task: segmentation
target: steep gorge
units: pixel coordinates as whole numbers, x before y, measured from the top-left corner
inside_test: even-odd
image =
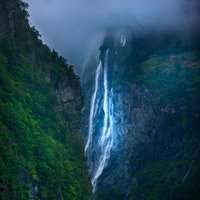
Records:
[[[59,199],[86,200],[93,199],[92,190],[93,185],[94,198],[100,200],[199,200],[200,156],[200,129],[199,125],[200,111],[200,84],[199,80],[200,70],[199,36],[195,36],[183,41],[173,33],[159,34],[152,32],[140,36],[127,31],[118,36],[113,29],[106,35],[100,49],[99,62],[87,67],[82,82],[82,87],[85,100],[83,106],[83,98],[78,77],[74,74],[72,66],[68,65],[66,60],[43,44],[35,27],[30,27],[28,21],[27,4],[17,0],[1,0],[0,5],[0,137],[0,199],[38,199],[51,200]],[[86,161],[88,165],[92,186],[90,182]],[[85,142],[85,159],[82,137]],[[82,119],[82,135],[80,131]]]

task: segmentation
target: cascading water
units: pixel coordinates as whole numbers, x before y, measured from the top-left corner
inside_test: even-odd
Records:
[[[92,141],[93,131],[93,120],[95,113],[94,114],[96,100],[98,87],[99,83],[99,77],[102,66],[101,61],[100,62],[97,68],[96,72],[95,81],[95,85],[94,92],[92,97],[90,110],[89,125],[89,129],[87,142],[85,147],[85,151],[89,158],[89,154],[91,150]]]
[[[115,126],[114,113],[113,94],[113,90],[109,81],[108,80],[108,64],[109,50],[107,50],[105,54],[105,58],[104,63],[100,62],[97,68],[95,77],[95,81],[94,90],[91,101],[89,121],[89,127],[88,136],[85,148],[85,153],[88,158],[88,163],[90,170],[91,180],[93,187],[93,192],[95,192],[98,179],[107,165],[115,142],[114,130]]]
[[[126,39],[127,41],[126,35],[122,34],[120,40],[120,42],[123,48],[126,44]]]

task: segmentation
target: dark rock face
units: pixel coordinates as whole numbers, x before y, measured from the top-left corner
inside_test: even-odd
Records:
[[[65,108],[69,108],[74,110],[80,111],[83,102],[81,93],[81,89],[79,84],[80,83],[74,80],[70,80],[71,78],[66,76],[62,82],[59,82],[58,78],[55,78],[57,79],[51,77],[50,79],[50,83],[59,102],[58,109],[60,111],[64,110]]]
[[[10,7],[10,9],[6,10],[5,11],[5,6],[3,11],[1,7],[0,8],[1,11],[0,16],[0,37],[5,36],[7,34],[12,37],[14,37],[15,32],[14,25],[14,16],[16,15],[17,11],[16,9]],[[5,1],[1,4],[3,5],[7,4],[8,6],[9,4],[10,3]],[[11,1],[12,3],[15,1]]]
[[[65,117],[64,120],[66,125],[69,129],[71,131],[79,134],[80,130],[81,120],[80,113],[81,115],[81,110],[83,103],[83,98],[79,81],[74,77],[65,76],[61,81],[59,78],[50,68],[45,78],[47,82],[51,87],[58,100],[57,111],[62,112]]]
[[[150,163],[158,163],[162,162],[171,163],[180,163],[186,159],[188,163],[185,163],[174,165],[173,171],[174,169],[173,177],[175,180],[172,184],[177,184],[182,182],[192,162],[195,152],[199,151],[199,144],[197,140],[197,132],[194,131],[193,135],[188,134],[197,123],[197,118],[191,114],[191,116],[195,124],[190,126],[190,130],[184,128],[182,124],[177,123],[174,119],[176,117],[178,118],[188,111],[187,108],[167,103],[159,104],[161,103],[156,102],[156,95],[144,86],[139,85],[132,83],[134,84],[129,84],[125,87],[121,86],[117,88],[115,98],[116,106],[115,115],[121,114],[115,118],[118,119],[118,124],[121,124],[122,129],[120,135],[118,135],[119,141],[119,145],[116,151],[113,151],[108,165],[99,180],[98,185],[100,194],[116,185],[117,185],[123,194],[123,199],[129,199],[132,195],[135,186],[137,182],[137,175],[144,169],[148,170]],[[162,178],[162,173],[159,174]],[[198,153],[196,153],[196,158]]]

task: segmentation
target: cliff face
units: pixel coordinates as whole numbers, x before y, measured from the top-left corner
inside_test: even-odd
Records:
[[[104,195],[100,193],[99,199],[103,196],[106,200],[109,193],[106,194],[107,190],[111,192],[121,193],[123,199],[149,199],[150,194],[156,199],[161,199],[178,198],[187,199],[187,194],[179,194],[186,188],[192,187],[193,193],[192,198],[197,199],[198,195],[198,190],[196,186],[189,186],[193,182],[198,185],[194,177],[198,174],[199,154],[199,136],[198,118],[199,114],[194,113],[189,116],[193,124],[185,125],[184,118],[187,112],[186,108],[175,106],[171,104],[160,104],[155,102],[156,95],[144,86],[132,83],[125,87],[119,87],[116,92],[115,100],[116,104],[116,113],[120,113],[117,123],[121,125],[122,129],[119,138],[120,142],[117,150],[113,154],[106,169],[99,180],[99,191],[103,190]],[[167,190],[175,190],[168,194]]]
[[[60,80],[58,75],[53,72],[52,69],[48,69],[48,73],[46,75],[45,79],[47,82],[51,87],[58,101],[57,108],[57,109],[64,117],[64,121],[66,126],[69,130],[69,131],[74,133],[79,139],[81,135],[81,133],[80,135],[81,122],[81,111],[83,104],[83,98],[79,81],[77,77],[75,76],[65,76]]]
[[[12,8],[13,9],[8,10],[4,10],[2,9],[6,7],[5,6],[6,2],[2,2],[1,6],[0,10],[1,8],[0,23],[0,35],[1,37],[7,35],[5,34],[10,34],[8,35],[14,36],[14,31],[13,16],[16,10]],[[12,4],[14,2],[13,0]],[[6,13],[7,12],[9,13]]]
[[[108,68],[116,71],[113,77],[109,75],[109,81],[108,85],[112,85],[114,97],[114,122],[116,126],[115,130],[116,144],[112,149],[107,165],[98,179],[95,197],[100,200],[107,199],[128,199],[143,200],[154,199],[159,200],[179,199],[186,200],[199,198],[199,184],[197,180],[199,176],[200,150],[199,146],[200,142],[200,129],[199,125],[200,109],[198,100],[199,98],[199,75],[200,71],[199,52],[198,48],[194,46],[190,47],[175,44],[179,39],[168,40],[164,47],[165,39],[154,36],[149,37],[144,36],[136,38],[130,34],[124,46],[110,36],[105,39],[103,44],[100,48],[100,58],[104,63],[105,53],[109,48],[110,56],[110,62],[108,62]],[[90,103],[89,103],[83,113],[84,119],[89,115]],[[88,79],[83,86],[85,88],[91,87],[91,80]],[[84,125],[83,133],[87,133],[88,127]],[[91,96],[86,88],[86,99]],[[89,124],[83,120],[83,125]],[[98,134],[102,134],[95,132],[94,138]],[[158,46],[161,42],[162,47]],[[176,50],[177,54],[173,53]]]
[[[38,31],[33,27],[31,28],[28,23],[27,4],[17,0],[0,1],[0,89],[1,93],[0,104],[0,165],[0,199],[55,199],[91,199],[91,186],[87,170],[83,149],[83,144],[80,133],[80,117],[83,100],[79,81],[78,77],[74,74],[72,67],[68,65],[65,59],[57,54],[54,50],[52,51],[40,41]]]

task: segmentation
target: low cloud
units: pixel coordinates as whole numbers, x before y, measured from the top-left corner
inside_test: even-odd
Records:
[[[70,64],[75,65],[75,71],[80,75],[82,74],[83,68],[91,54],[98,55],[98,49],[103,38],[106,28],[111,26],[115,27],[120,26],[130,26],[135,32],[139,31],[146,31],[147,28],[158,31],[174,30],[181,33],[188,33],[197,30],[200,22],[199,17],[199,7],[198,0],[115,0],[34,0],[25,0],[29,5],[30,20],[31,24],[36,26],[42,36],[43,41],[56,50],[63,56],[67,58]]]

